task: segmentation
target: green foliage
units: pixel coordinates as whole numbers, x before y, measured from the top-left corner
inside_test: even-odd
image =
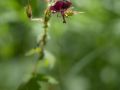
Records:
[[[25,0],[7,0],[3,1],[1,0],[0,3],[0,90],[60,90],[120,90],[120,84],[119,86],[120,80],[119,78],[120,74],[120,29],[120,0],[71,0],[74,6],[73,10],[78,11],[85,12],[83,13],[74,15],[70,17],[66,18],[67,23],[63,24],[61,21],[62,17],[57,17],[57,14],[52,14],[51,19],[49,25],[48,33],[49,33],[48,41],[45,47],[46,51],[45,52],[45,58],[36,65],[36,60],[39,58],[36,54],[40,52],[40,48],[31,49],[36,46],[36,38],[40,38],[38,36],[42,34],[44,25],[40,22],[30,22],[27,17],[25,13],[25,8],[27,1]],[[31,4],[33,11],[33,16],[42,18],[46,5],[45,0],[31,0]],[[36,76],[32,76],[34,69],[37,73]]]
[[[32,49],[28,52],[24,55],[26,56],[29,56],[40,53],[41,52],[41,48],[35,48],[33,49]]]
[[[26,83],[21,85],[18,89],[19,90],[40,90],[40,86],[37,79],[33,77],[34,78],[32,78]]]
[[[43,74],[37,74],[32,77],[26,82],[21,84],[17,90],[40,90],[41,87],[40,82],[47,82],[53,84],[57,84],[57,81],[53,78],[51,76],[47,76]]]

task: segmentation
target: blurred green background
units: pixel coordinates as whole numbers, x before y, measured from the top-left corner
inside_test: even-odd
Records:
[[[47,84],[43,83],[41,90],[120,90],[120,0],[71,0],[76,11],[82,11],[86,13],[82,14],[78,14],[71,17],[67,18],[67,23],[65,24],[62,23],[62,18],[55,15],[52,16],[49,27],[49,38],[48,42],[46,46],[46,50],[49,51],[49,55],[46,57],[50,60],[48,66],[43,65],[43,67],[40,72],[45,72],[49,75],[53,76],[59,83],[58,85],[54,85],[50,88]],[[27,4],[27,0],[0,0],[0,90],[17,90],[17,88],[31,73],[36,60],[36,56],[25,57],[25,53],[36,45],[37,39],[43,30],[43,24],[38,22],[30,22],[27,18],[25,12],[25,5]],[[33,13],[34,17],[42,17],[46,4],[44,0],[31,0],[32,7],[33,9]],[[56,61],[51,60],[55,58]],[[53,65],[55,66],[51,69]]]

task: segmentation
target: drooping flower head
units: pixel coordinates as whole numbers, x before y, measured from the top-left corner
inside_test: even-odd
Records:
[[[66,0],[59,0],[55,2],[54,5],[50,6],[50,11],[54,13],[59,13],[60,12],[63,18],[63,23],[66,23],[65,16],[65,11],[69,9],[71,7],[72,3],[70,1]]]
[[[50,10],[57,12],[60,12],[62,10],[66,10],[70,7],[72,3],[70,1],[66,1],[62,0],[64,1],[61,0],[56,2],[55,3],[54,5],[50,7]]]

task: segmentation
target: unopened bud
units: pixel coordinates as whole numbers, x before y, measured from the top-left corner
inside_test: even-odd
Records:
[[[28,18],[31,18],[32,16],[32,8],[30,4],[26,6],[26,13]]]

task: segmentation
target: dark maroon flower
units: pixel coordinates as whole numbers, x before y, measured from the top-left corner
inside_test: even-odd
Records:
[[[57,0],[53,6],[50,6],[50,9],[53,13],[60,12],[63,18],[63,23],[66,23],[65,17],[65,13],[64,12],[71,7],[72,3],[70,1],[64,0],[58,0],[58,2]]]

